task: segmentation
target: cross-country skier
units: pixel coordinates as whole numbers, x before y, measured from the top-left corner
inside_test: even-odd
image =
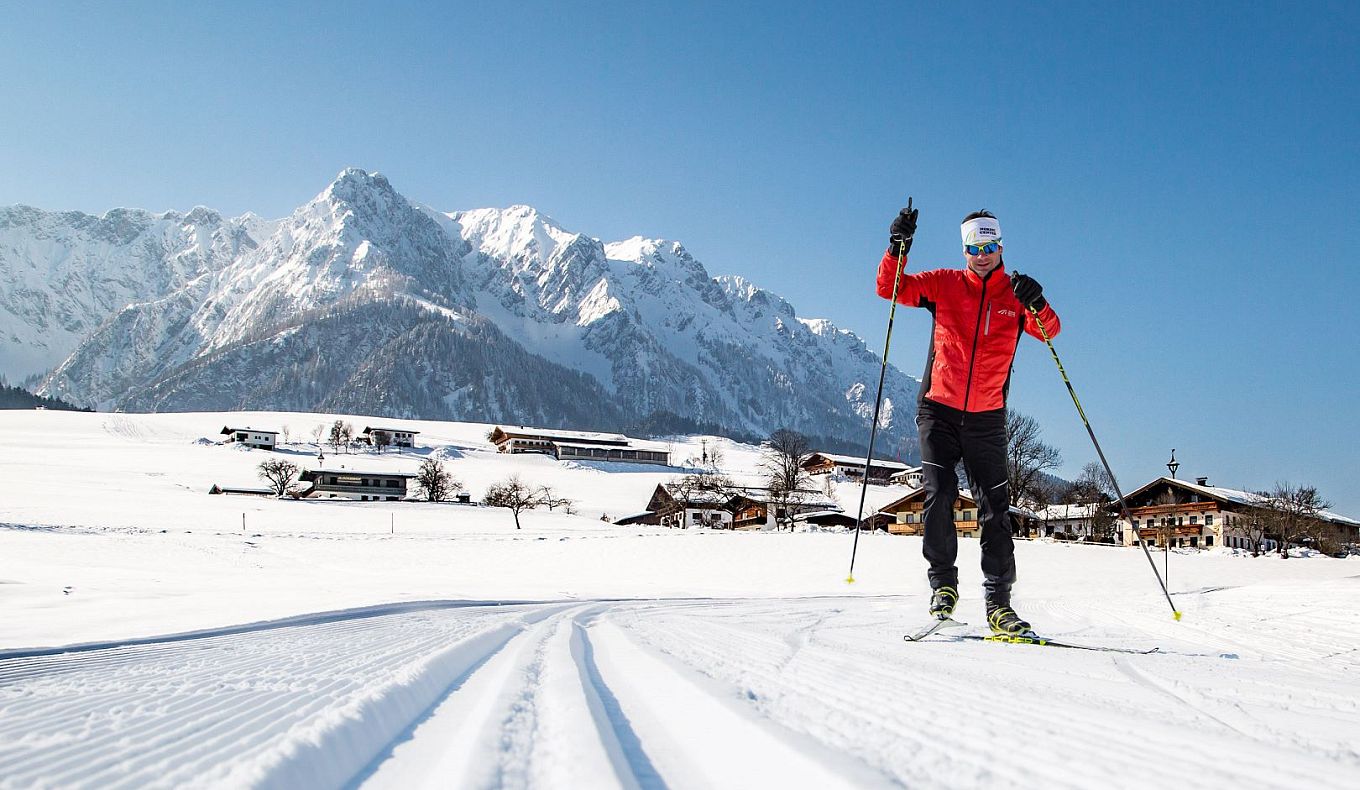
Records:
[[[1028,633],[1031,627],[1011,608],[1011,590],[1016,574],[1009,513],[1005,405],[1015,351],[1022,332],[1043,338],[1028,308],[1035,308],[1050,336],[1059,334],[1060,320],[1044,298],[1040,284],[1026,275],[1008,275],[1003,266],[1000,223],[993,214],[982,209],[963,218],[961,230],[965,268],[902,273],[896,301],[929,310],[935,317],[917,417],[925,488],[924,555],[929,564],[928,578],[933,591],[929,613],[942,620],[950,618],[958,600],[957,539],[953,514],[959,483],[955,468],[962,459],[980,515],[982,561],[988,622],[995,633]],[[891,299],[900,255],[904,257],[912,245],[919,209],[903,209],[890,225],[890,245],[878,268],[877,289],[882,298]]]

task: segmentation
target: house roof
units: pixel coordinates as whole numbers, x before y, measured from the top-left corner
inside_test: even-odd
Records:
[[[262,433],[274,435],[278,435],[279,432],[260,429],[256,429],[248,427],[241,428],[223,427],[220,433],[222,435],[229,435],[241,431],[248,431],[258,433]]]
[[[664,444],[660,443],[635,440],[628,440],[624,446],[608,445],[608,449],[628,449],[667,453],[669,448]],[[566,441],[553,440],[553,444],[557,445],[559,448],[564,447],[579,449],[599,448],[602,443],[594,442]]]
[[[857,457],[821,452],[814,452],[805,463],[810,463],[820,457],[831,461],[836,464],[864,466],[865,461],[864,457]],[[877,468],[892,469],[905,472],[913,469],[910,465],[898,462],[874,458],[870,465]]]
[[[1104,506],[1099,504],[1058,504],[1045,506],[1034,511],[1037,517],[1044,520],[1086,519],[1092,518],[1096,511]]]
[[[323,474],[330,474],[351,477],[399,478],[412,479],[417,475],[406,473],[365,471],[345,469],[320,469],[316,470],[304,469],[300,474],[299,478],[303,481],[313,481]]]
[[[399,429],[380,427],[372,427],[366,426],[360,434],[368,434],[374,431],[382,431],[390,433],[405,433],[415,435],[419,433],[419,431],[412,430],[403,428]]]
[[[571,443],[585,443],[595,445],[629,445],[629,438],[620,434],[593,432],[586,432],[552,429],[543,429],[524,426],[496,426],[492,432],[491,441],[499,444],[514,438],[528,438],[549,441],[559,441]]]
[[[790,493],[789,502],[802,506],[840,512],[842,508],[838,502],[819,491],[807,489],[799,489]],[[760,487],[737,487],[732,490],[734,494],[756,502],[767,503],[771,501],[771,496],[768,488]]]

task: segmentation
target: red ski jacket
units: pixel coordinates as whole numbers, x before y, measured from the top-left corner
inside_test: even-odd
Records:
[[[1042,340],[1036,321],[1014,296],[1010,277],[1001,264],[983,280],[970,269],[941,269],[916,273],[902,272],[896,300],[901,304],[929,309],[934,317],[930,349],[922,386],[922,397],[968,413],[1004,409],[1016,347],[1022,331]],[[878,270],[877,291],[884,299],[892,299],[897,257],[886,252]],[[1061,322],[1049,304],[1038,312],[1049,337],[1058,336]]]

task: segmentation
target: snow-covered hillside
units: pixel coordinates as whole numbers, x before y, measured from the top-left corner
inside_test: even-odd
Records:
[[[821,320],[799,318],[791,304],[737,276],[713,277],[679,242],[638,237],[610,244],[564,228],[529,206],[442,213],[410,201],[380,175],[349,168],[312,200],[281,221],[266,223],[251,217],[228,221],[204,209],[186,216],[112,212],[102,219],[15,208],[0,216],[0,276],[13,283],[0,312],[0,372],[13,378],[52,368],[39,392],[107,410],[170,411],[243,409],[356,410],[410,418],[493,420],[610,430],[678,417],[734,435],[763,435],[785,426],[845,447],[865,441],[880,361],[860,339]],[[917,381],[891,368],[885,381],[885,416],[878,446],[890,455],[915,458],[911,421]],[[115,247],[94,231],[129,217],[139,221]],[[55,316],[65,316],[62,331],[40,344]],[[80,261],[79,279],[65,273]]]
[[[1020,541],[1016,605],[1043,633],[1091,645],[1160,648],[1158,655],[1131,655],[961,641],[949,636],[909,645],[901,635],[922,622],[927,599],[920,539],[875,534],[860,537],[854,586],[844,582],[853,536],[843,531],[739,533],[612,526],[598,518],[640,510],[652,488],[680,470],[636,465],[581,464],[493,453],[481,424],[381,420],[382,425],[421,431],[415,451],[326,456],[328,469],[411,471],[426,457],[439,457],[475,497],[512,472],[577,499],[578,514],[529,511],[519,531],[504,510],[449,504],[290,501],[207,495],[210,485],[253,485],[260,460],[283,457],[308,466],[317,448],[298,442],[273,453],[213,443],[223,424],[289,431],[295,441],[338,415],[282,413],[110,414],[0,411],[0,736],[0,783],[6,786],[513,787],[1003,787],[1034,786],[1349,787],[1360,766],[1360,684],[1354,614],[1360,604],[1358,560],[1253,558],[1221,550],[1173,554],[1169,587],[1185,619],[1174,622],[1139,550]],[[673,441],[677,460],[719,443],[729,472],[750,479],[757,450],[708,436]],[[981,623],[977,544],[962,541],[963,621]],[[899,493],[871,486],[871,507]],[[853,508],[859,489],[842,485],[837,496]]]

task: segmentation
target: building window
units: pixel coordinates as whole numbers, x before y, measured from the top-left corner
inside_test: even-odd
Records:
[[[1190,524],[1192,525],[1196,525],[1198,520],[1197,516],[1190,516]]]
[[[1205,526],[1212,526],[1214,518],[1213,514],[1206,514],[1205,519]]]

